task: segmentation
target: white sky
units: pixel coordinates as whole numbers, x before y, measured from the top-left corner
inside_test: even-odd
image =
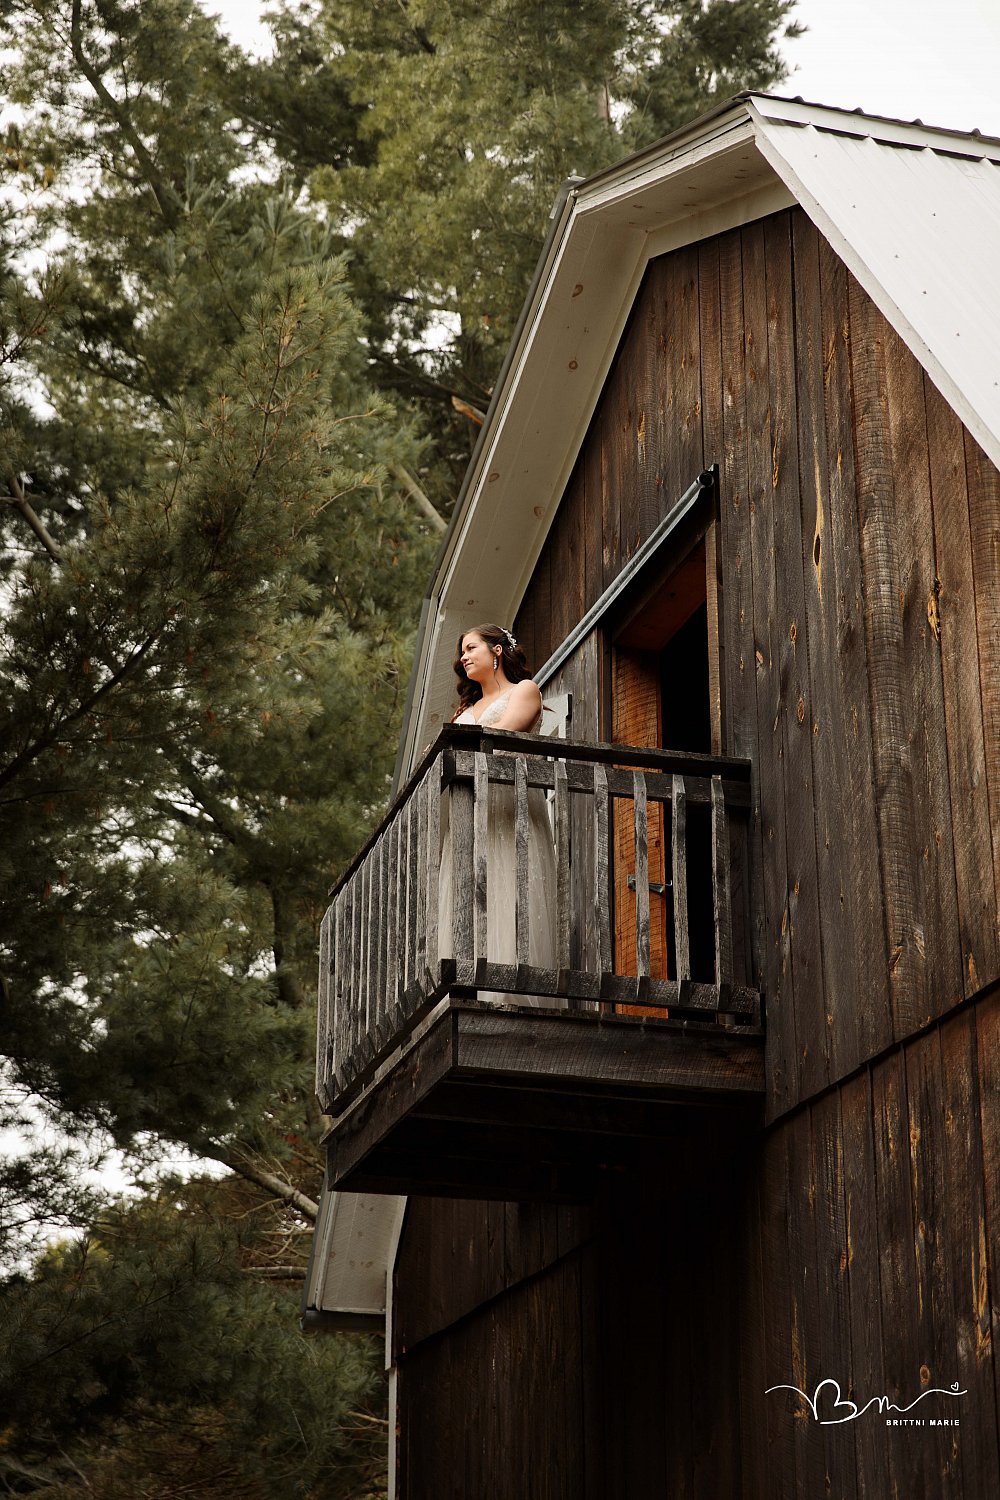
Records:
[[[785,47],[794,70],[781,92],[804,97],[809,102],[839,106],[911,120],[919,117],[923,123],[1000,135],[1000,0],[799,0],[795,16],[810,29],[805,37]],[[262,0],[203,0],[206,9],[220,15],[233,39],[250,48],[267,46],[267,31],[259,22]]]

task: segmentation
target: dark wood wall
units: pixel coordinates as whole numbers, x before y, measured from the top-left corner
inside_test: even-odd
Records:
[[[397,1270],[396,1354],[400,1380],[400,1500],[537,1497],[846,1497],[986,1500],[1000,1492],[997,1450],[1000,1375],[1000,1019],[997,877],[1000,866],[1000,476],[807,217],[794,209],[652,262],[576,467],[515,625],[532,661],[543,662],[704,466],[720,464],[718,555],[723,749],[754,761],[755,953],[768,1025],[768,1129],[738,1166],[697,1186],[667,1181],[653,1159],[589,1211],[411,1200]],[[796,1397],[764,1389],[785,1382],[809,1392],[829,1376],[861,1403],[880,1394],[905,1404],[929,1387],[962,1385],[960,1429],[889,1429],[877,1415],[833,1428],[810,1421]],[[575,738],[605,734],[602,641],[592,634],[550,689],[573,691]]]
[[[996,867],[1000,865],[1000,478],[900,340],[801,210],[794,209],[651,262],[598,410],[515,625],[533,661],[544,661],[703,467],[720,463],[718,552],[724,749],[754,762],[758,964],[767,1006],[771,1116],[810,1096],[1000,976]],[[563,670],[563,682],[595,701],[594,652]]]
[[[808,1496],[985,1500],[1000,1493],[997,1422],[1000,1405],[1000,1363],[994,1351],[1000,1312],[1000,989],[951,1013],[768,1130],[752,1185],[758,1207],[746,1220],[757,1228],[739,1250],[744,1263],[739,1331],[745,1496],[761,1500],[795,1500]],[[888,1427],[885,1414],[872,1409],[854,1421],[825,1426],[810,1419],[804,1402],[792,1392],[762,1393],[773,1384],[791,1384],[813,1397],[820,1382],[832,1378],[859,1408],[882,1394],[904,1409],[926,1393],[958,1387],[962,1396],[928,1395],[908,1413],[921,1427]],[[829,1385],[821,1395],[820,1417],[834,1419],[836,1393]],[[929,1418],[957,1418],[960,1426],[931,1428]]]

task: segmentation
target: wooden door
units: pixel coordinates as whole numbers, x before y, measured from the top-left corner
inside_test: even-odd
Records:
[[[721,707],[719,693],[718,624],[714,525],[710,525],[696,545],[639,601],[617,632],[612,648],[611,741],[649,748],[665,748],[712,754],[721,750]],[[667,885],[669,865],[667,811],[661,803],[648,805],[648,877],[650,888],[650,973],[653,978],[672,979],[672,904]],[[636,974],[635,845],[632,804],[616,801],[614,810],[615,967],[619,974]]]

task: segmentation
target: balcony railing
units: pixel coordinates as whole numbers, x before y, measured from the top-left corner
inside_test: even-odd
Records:
[[[614,745],[590,745],[449,725],[428,752],[374,833],[338,882],[322,926],[316,1090],[324,1110],[338,1112],[446,994],[562,1009],[612,1010],[639,1018],[759,1029],[761,1001],[753,983],[748,943],[747,842],[750,767],[748,762]],[[497,933],[499,896],[490,885],[513,884],[507,935]],[[542,894],[549,950],[538,962],[538,928]]]

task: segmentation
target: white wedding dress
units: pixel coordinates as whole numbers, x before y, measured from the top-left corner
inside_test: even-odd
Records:
[[[515,792],[513,785],[489,784],[487,860],[487,959],[492,962],[516,964]],[[555,909],[556,877],[553,835],[543,790],[528,788],[529,965],[553,969],[556,964],[556,922]],[[442,813],[442,836],[439,891],[439,945],[441,958],[452,956],[453,862],[446,796]],[[487,727],[501,718],[511,693],[508,689],[477,719],[469,707],[454,722]],[[479,1000],[522,1005],[552,1006],[561,1003],[553,997],[533,997],[480,990]],[[540,714],[529,732],[536,732],[542,720]]]

